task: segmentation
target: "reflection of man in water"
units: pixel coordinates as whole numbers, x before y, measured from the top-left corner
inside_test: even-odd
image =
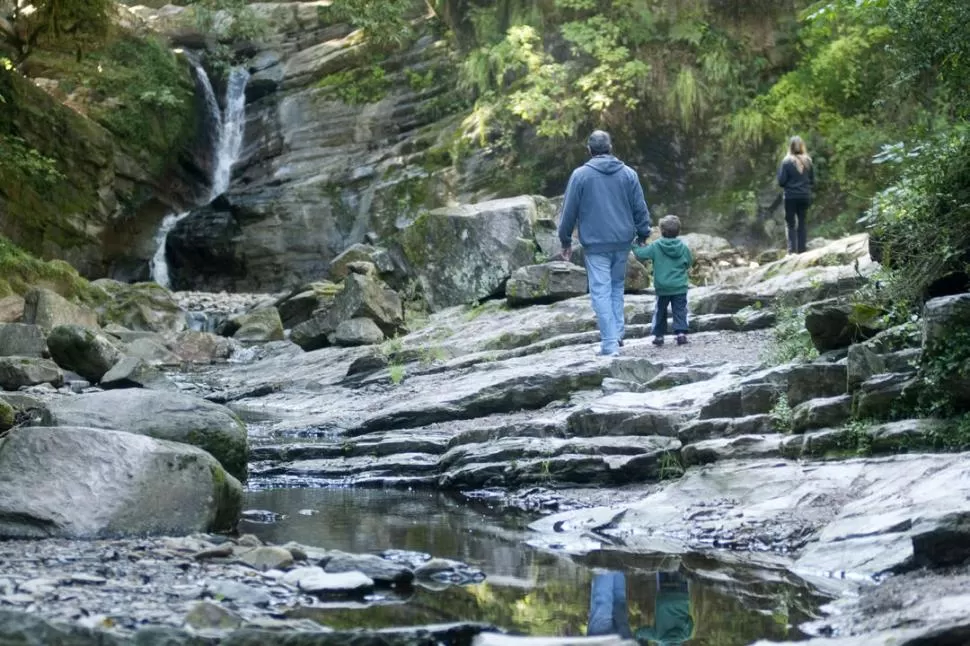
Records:
[[[625,575],[621,572],[611,571],[597,571],[592,579],[589,619],[587,629],[587,635],[592,636],[618,634],[626,640],[633,637],[629,626],[627,604]]]
[[[690,612],[689,582],[680,572],[657,572],[657,592],[654,617],[654,626],[645,626],[636,630],[635,639],[642,643],[656,643],[662,646],[678,646],[692,637],[694,629],[694,622]]]
[[[678,646],[692,637],[694,629],[694,622],[690,612],[689,582],[680,572],[658,572],[654,626],[642,626],[632,635],[629,627],[625,577],[623,573],[614,571],[599,571],[594,574],[591,591],[590,610],[587,632],[588,636],[616,634],[626,639],[633,637],[642,644],[658,644],[662,646]]]

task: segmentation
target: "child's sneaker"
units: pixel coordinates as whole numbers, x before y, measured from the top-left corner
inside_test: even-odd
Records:
[[[664,341],[663,337],[659,336],[658,336],[653,339],[652,344],[655,346],[660,346],[664,345]]]
[[[676,341],[677,345],[684,345],[688,343],[688,339],[686,335],[684,334],[680,334],[676,336]]]

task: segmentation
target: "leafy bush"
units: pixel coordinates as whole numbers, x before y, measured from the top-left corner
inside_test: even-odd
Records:
[[[795,361],[809,361],[818,357],[818,352],[812,343],[810,334],[805,327],[805,317],[803,309],[782,305],[774,307],[776,314],[776,324],[773,330],[773,341],[762,358],[767,365],[778,365]]]

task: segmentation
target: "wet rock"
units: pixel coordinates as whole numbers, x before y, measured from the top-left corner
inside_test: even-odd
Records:
[[[586,294],[588,290],[588,280],[585,270],[571,263],[559,261],[538,265],[533,265],[516,270],[508,280],[505,291],[509,305],[516,306],[555,302]]]
[[[393,336],[403,329],[403,311],[400,298],[396,293],[372,278],[351,273],[344,282],[344,288],[329,307],[314,314],[312,318],[294,328],[290,339],[305,350],[309,351],[324,347],[329,343],[329,336],[334,333],[341,322],[356,318],[369,318],[388,336]]]
[[[375,555],[356,555],[344,553],[331,553],[323,564],[324,572],[331,574],[350,572],[361,572],[378,584],[395,585],[409,584],[414,578],[415,574],[407,567],[400,564]]]
[[[52,291],[44,288],[36,288],[26,294],[23,318],[23,323],[39,325],[46,333],[61,325],[78,325],[98,330],[99,323],[97,314],[88,308],[74,304]]]
[[[40,326],[27,324],[9,323],[0,323],[0,356],[43,357],[47,356],[47,349],[46,336]]]
[[[184,312],[169,290],[152,282],[129,284],[107,279],[101,279],[91,283],[109,293],[110,297],[100,318],[105,325],[113,323],[134,331],[146,331],[160,333],[176,333],[185,329],[186,325]]]
[[[229,528],[239,513],[242,491],[239,482],[227,474],[210,455],[194,447],[121,432],[69,427],[15,429],[7,436],[0,458],[0,535],[7,537],[41,538],[50,536],[85,537],[124,534],[186,533]],[[78,496],[78,483],[85,483],[86,496]]]
[[[535,198],[524,196],[434,210],[421,215],[400,234],[401,248],[411,273],[417,277],[424,295],[432,309],[436,311],[449,307],[478,301],[501,293],[503,285],[516,269],[533,264],[534,250],[532,222],[538,218]]]
[[[171,342],[171,346],[175,354],[183,361],[190,363],[210,364],[228,359],[233,354],[233,345],[230,340],[212,333],[192,330],[185,330],[177,335]]]
[[[384,333],[373,321],[367,318],[354,318],[340,323],[337,327],[330,340],[333,345],[348,347],[381,344],[384,340]]]
[[[432,558],[416,566],[414,576],[420,580],[430,580],[461,585],[481,582],[486,579],[485,573],[481,570],[458,561],[440,558]]]
[[[16,423],[16,414],[17,412],[12,405],[0,398],[0,433],[7,431]]]
[[[48,407],[49,415],[43,426],[79,426],[118,430],[198,446],[213,455],[229,473],[241,479],[245,479],[248,454],[247,430],[241,421],[227,408],[192,396],[171,392],[136,389],[100,392],[53,400]]]
[[[970,512],[963,511],[944,515],[941,517],[922,521],[913,528],[913,564],[918,567],[940,568],[949,567],[970,563]]]
[[[692,368],[667,368],[660,374],[646,384],[646,388],[650,390],[665,390],[679,386],[687,385],[710,379],[716,374],[713,372]]]
[[[75,372],[93,383],[97,383],[123,356],[119,346],[106,335],[94,329],[78,325],[59,325],[50,332],[47,341],[52,359],[59,365]]]
[[[283,325],[278,310],[274,307],[265,307],[231,320],[231,324],[236,330],[231,334],[234,339],[241,342],[260,343],[283,340],[284,336]]]
[[[199,602],[193,606],[185,618],[185,626],[198,631],[225,631],[235,629],[243,625],[243,620],[239,615],[217,604],[209,602]]]
[[[808,430],[841,426],[850,419],[852,411],[852,397],[848,395],[836,396],[838,397],[814,399],[804,402],[793,409],[792,414],[792,431],[796,433],[802,433]]]
[[[264,571],[275,569],[285,570],[294,564],[294,559],[292,553],[288,550],[280,547],[266,546],[260,546],[247,551],[242,551],[237,553],[238,558],[244,563],[257,570]]]
[[[374,590],[374,581],[359,571],[347,571],[338,573],[329,573],[323,572],[311,573],[299,579],[299,587],[301,591],[320,596],[356,596],[366,594]]]
[[[150,388],[155,387],[164,388],[168,383],[161,371],[151,366],[141,359],[134,357],[125,357],[116,364],[102,377],[100,385],[103,389],[128,388]]]
[[[54,362],[46,359],[31,357],[6,356],[0,358],[0,389],[14,391],[24,387],[35,386],[41,384],[50,384],[54,386],[60,386],[63,381],[63,373]]]
[[[655,361],[638,357],[624,357],[622,356],[612,362],[609,369],[611,376],[617,379],[631,382],[639,384],[646,384],[661,374],[664,369],[664,365]]]
[[[268,606],[272,601],[272,596],[264,590],[241,582],[225,580],[213,582],[206,587],[210,594],[219,599],[224,599],[258,607],[263,606]]]
[[[945,429],[945,423],[939,420],[931,419],[909,419],[890,423],[875,425],[865,430],[868,440],[868,450],[874,454],[883,454],[912,451],[932,447],[939,433]]]

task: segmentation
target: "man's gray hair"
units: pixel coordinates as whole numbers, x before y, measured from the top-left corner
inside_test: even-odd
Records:
[[[667,215],[661,219],[659,223],[661,235],[666,238],[674,238],[680,235],[681,227],[681,220],[675,215]]]
[[[595,130],[590,135],[587,141],[587,146],[591,155],[597,155],[610,154],[612,151],[612,144],[610,135],[606,132],[601,130]]]

